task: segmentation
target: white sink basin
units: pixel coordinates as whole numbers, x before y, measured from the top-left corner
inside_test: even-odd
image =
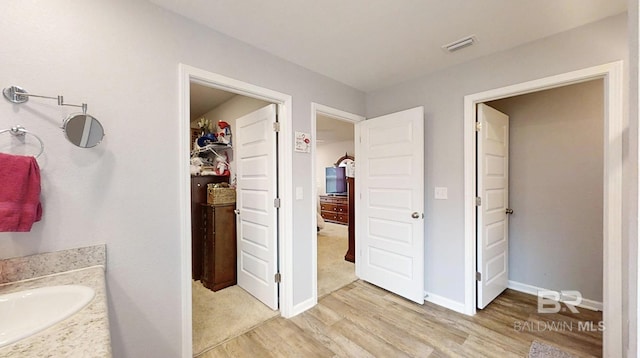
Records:
[[[87,305],[95,295],[95,291],[90,287],[75,285],[63,285],[38,288],[0,295],[0,348],[32,335],[49,327],[69,317]]]

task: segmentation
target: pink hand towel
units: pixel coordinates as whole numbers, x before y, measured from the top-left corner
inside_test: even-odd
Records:
[[[33,223],[40,220],[42,215],[42,209],[40,201],[40,193],[41,189],[40,182],[40,170],[37,162],[34,157],[22,156],[0,153],[0,232],[26,232],[30,231]]]

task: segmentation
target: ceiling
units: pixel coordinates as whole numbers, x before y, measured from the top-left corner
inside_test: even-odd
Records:
[[[316,120],[316,140],[319,145],[331,144],[332,143],[349,140],[354,141],[354,124],[349,122],[335,119],[319,114],[318,113]]]
[[[207,87],[193,83],[190,83],[190,120],[192,121],[200,117],[214,108],[237,95],[236,93],[228,92],[214,88]]]
[[[366,92],[389,86],[457,64],[564,31],[626,11],[627,0],[408,0],[241,0],[149,0],[153,3],[294,63]],[[446,53],[441,46],[469,35],[476,35],[477,43],[454,53]]]

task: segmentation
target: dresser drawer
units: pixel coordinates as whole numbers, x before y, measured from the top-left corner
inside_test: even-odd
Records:
[[[343,205],[337,205],[335,209],[335,211],[336,211],[341,214],[348,214],[348,207]]]
[[[322,218],[326,220],[335,221],[337,221],[338,215],[337,213],[333,212],[326,211],[322,211],[321,214]]]
[[[337,205],[329,203],[321,203],[321,211],[326,211],[337,212]]]

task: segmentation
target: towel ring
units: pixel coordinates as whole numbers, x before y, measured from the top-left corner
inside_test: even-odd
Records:
[[[8,129],[2,130],[1,129],[0,134],[2,134],[6,132],[8,132],[14,136],[24,136],[28,134],[34,137],[38,140],[39,143],[41,148],[39,152],[35,157],[36,158],[37,158],[43,153],[44,149],[44,144],[42,140],[36,135],[28,131],[23,127],[19,125],[17,125]]]

